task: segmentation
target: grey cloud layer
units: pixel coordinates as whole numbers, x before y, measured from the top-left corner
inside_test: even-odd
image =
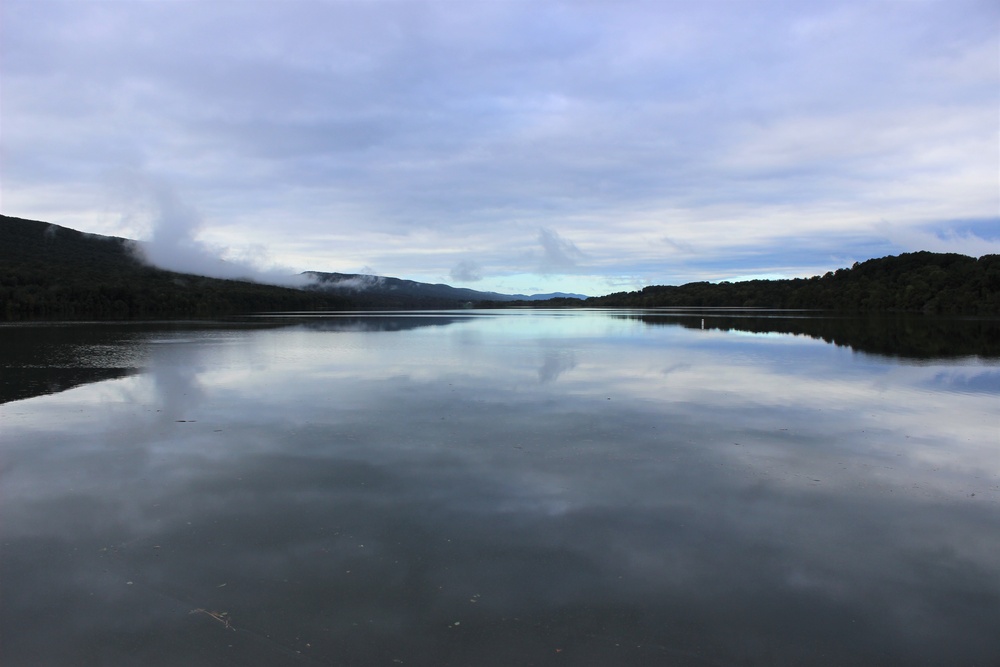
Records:
[[[463,260],[481,268],[469,277],[539,271],[537,256],[550,254],[543,229],[576,244],[587,260],[572,263],[575,272],[668,278],[682,264],[733,268],[773,244],[797,245],[808,257],[746,263],[753,270],[817,266],[876,244],[886,251],[907,250],[907,234],[886,238],[881,221],[936,237],[967,233],[956,220],[996,219],[1000,198],[996,185],[998,124],[997,7],[990,3],[832,3],[786,6],[776,3],[627,3],[623,4],[375,2],[217,3],[11,3],[3,5],[5,199],[13,214],[58,214],[110,225],[116,202],[62,201],[122,168],[146,170],[172,182],[223,243],[253,237],[287,261],[354,261],[397,274],[445,275]],[[1000,240],[973,237],[973,249],[996,252]],[[409,253],[389,248],[383,235],[406,237]],[[342,234],[351,241],[324,247],[321,236]],[[844,234],[864,237],[861,246],[843,246]],[[335,270],[355,267],[314,265],[301,267]]]

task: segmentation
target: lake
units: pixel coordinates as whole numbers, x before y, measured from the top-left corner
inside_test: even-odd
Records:
[[[573,310],[268,315],[222,322],[0,325],[0,660],[5,665],[455,665],[1000,665],[1000,322],[968,320],[832,318],[794,312]]]

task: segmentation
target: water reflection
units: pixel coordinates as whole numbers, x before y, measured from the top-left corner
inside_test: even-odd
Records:
[[[12,325],[0,326],[0,403],[50,393],[55,393],[83,384],[128,376],[136,371],[142,365],[141,353],[129,344],[128,338],[99,327],[80,328],[56,324],[41,326],[26,326]]]
[[[280,325],[294,323],[298,326],[311,330],[333,332],[337,331],[378,332],[404,331],[424,327],[441,327],[471,319],[473,315],[455,316],[444,311],[440,313],[430,313],[426,314],[414,313],[403,315],[392,313],[357,315],[345,315],[333,313],[315,314],[311,316],[278,314],[260,317],[265,321]]]
[[[804,335],[833,344],[852,347],[856,351],[910,359],[958,358],[968,356],[1000,358],[1000,319],[942,318],[902,314],[877,316],[867,315],[822,315],[805,311],[765,311],[717,309],[703,312],[693,312],[686,310],[631,313],[616,315],[656,326],[680,326],[691,328],[762,333]]]
[[[540,383],[548,383],[557,379],[564,373],[573,369],[577,366],[576,353],[572,350],[546,349],[543,353],[543,361],[541,366],[538,371],[538,375]]]
[[[444,326],[319,329],[307,324],[251,330],[151,331],[129,343],[144,372],[2,407],[3,478],[0,628],[3,664],[539,664],[946,664],[986,662],[1000,655],[999,499],[996,368],[978,358],[906,366],[802,337],[757,338],[597,316],[519,317],[464,318]]]

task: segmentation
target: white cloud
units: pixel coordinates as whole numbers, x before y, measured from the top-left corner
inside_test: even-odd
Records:
[[[450,277],[457,282],[476,282],[482,280],[483,276],[481,267],[475,262],[468,260],[462,260],[451,269],[450,273]]]
[[[568,271],[592,283],[647,278],[652,282],[771,272],[776,266],[827,269],[831,257],[902,249],[878,228],[878,220],[891,219],[896,236],[915,240],[928,228],[940,240],[954,220],[996,221],[1000,212],[1000,142],[997,6],[990,2],[908,3],[647,2],[359,3],[117,3],[8,0],[0,6],[0,72],[4,81],[4,212],[104,233],[131,233],[137,226],[120,221],[129,200],[107,200],[107,175],[137,171],[161,175],[200,216],[196,239],[240,256],[261,245],[274,260],[303,270],[352,271],[369,262],[402,277],[482,276],[476,286],[492,290],[506,277],[537,270],[540,286]],[[987,248],[972,237],[949,247]],[[559,234],[533,242],[539,227]],[[459,263],[474,257],[478,268],[465,272]],[[782,259],[773,255],[783,245],[795,250]]]
[[[273,266],[266,249],[257,244],[224,247],[210,245],[198,237],[204,223],[201,216],[177,194],[176,190],[164,181],[141,173],[134,173],[129,180],[132,207],[124,216],[124,224],[145,227],[150,231],[136,247],[137,252],[148,263],[167,270],[226,279],[248,280],[290,286],[300,286],[309,281],[291,269]]]
[[[538,271],[538,273],[545,275],[549,274],[570,272],[576,269],[578,262],[585,256],[574,243],[561,237],[556,231],[542,227],[538,234],[538,241],[542,248]]]
[[[895,245],[904,250],[912,252],[922,250],[945,253],[958,253],[976,257],[988,254],[1000,254],[1000,226],[995,230],[995,234],[990,238],[985,238],[971,231],[963,231],[948,227],[933,231],[910,227],[897,226],[884,221],[877,228]]]

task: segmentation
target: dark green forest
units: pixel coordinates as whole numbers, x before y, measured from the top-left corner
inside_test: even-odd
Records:
[[[223,280],[161,270],[141,262],[134,251],[134,240],[89,234],[48,223],[0,215],[0,320],[103,318],[107,319],[206,318],[266,311],[448,308],[469,307],[476,291],[381,278],[382,288],[345,291],[320,284],[310,289],[294,289],[236,280]],[[866,313],[917,313],[982,316],[1000,315],[1000,255],[987,255],[977,259],[965,255],[916,252],[865,261],[821,276],[803,279],[711,283],[700,282],[677,286],[658,286],[586,299],[561,298],[542,301],[474,301],[481,308],[527,307],[736,308],[806,309]],[[328,279],[342,274],[314,274]]]
[[[7,320],[42,318],[62,319],[85,318],[127,319],[136,318],[212,317],[273,310],[341,309],[351,307],[351,302],[341,296],[326,292],[312,292],[234,280],[222,280],[160,270],[139,261],[132,249],[133,242],[122,238],[85,234],[65,227],[0,215],[0,318]]]
[[[315,283],[304,289],[286,288],[238,280],[224,280],[162,270],[143,263],[134,252],[135,242],[128,239],[90,234],[45,222],[0,215],[0,320],[89,318],[106,319],[205,318],[269,311],[449,309],[463,308],[477,298],[513,299],[509,296],[373,276],[309,272]],[[337,280],[374,280],[360,289],[337,288]]]
[[[869,260],[820,276],[805,279],[765,280],[714,283],[699,282],[676,286],[650,286],[638,291],[616,293],[584,300],[555,300],[548,302],[496,304],[492,307],[522,306],[526,307],[580,305],[588,307],[662,308],[667,307],[726,307],[788,309],[809,309],[873,313],[915,313],[961,315],[1000,315],[1000,255],[986,255],[978,259],[958,254],[916,252]]]

